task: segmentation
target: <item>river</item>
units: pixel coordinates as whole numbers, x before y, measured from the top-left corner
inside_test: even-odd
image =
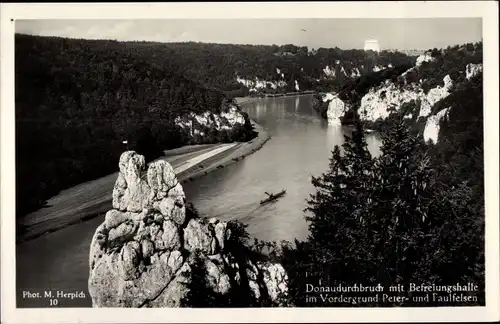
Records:
[[[343,136],[350,133],[349,128],[327,124],[312,107],[312,95],[261,99],[243,104],[244,109],[254,121],[268,130],[272,137],[261,149],[239,162],[213,172],[184,186],[188,202],[193,203],[203,217],[216,217],[222,220],[236,219],[248,225],[247,230],[251,236],[264,240],[281,240],[306,239],[308,231],[304,210],[307,206],[306,200],[314,190],[310,180],[313,175],[318,176],[327,170],[330,156],[334,146],[343,144]],[[89,245],[95,229],[102,222],[102,218],[97,218],[72,226],[21,244],[17,248],[17,292],[29,291],[42,293],[47,290],[71,292],[83,290],[88,298],[70,301],[61,299],[59,306],[76,307],[88,307],[92,305],[87,290]],[[49,299],[24,299],[18,294],[18,307],[39,307],[48,306]],[[265,198],[264,192],[277,192],[284,188],[288,192],[277,201],[260,206],[260,200]],[[368,146],[372,154],[378,154],[380,140],[377,134],[368,134],[367,139]]]
[[[350,134],[351,129],[346,127],[330,125],[312,108],[312,95],[261,99],[242,104],[245,110],[254,121],[269,131],[271,138],[261,149],[242,161],[227,167],[222,171],[213,172],[194,182],[185,184],[184,188],[188,201],[192,202],[203,217],[216,217],[223,220],[237,219],[248,225],[247,230],[251,236],[264,240],[283,240],[306,239],[308,231],[304,210],[307,206],[307,199],[314,189],[311,183],[311,176],[318,176],[327,171],[331,152],[335,145],[341,145],[344,140],[344,134]],[[286,188],[286,194],[273,203],[261,205],[259,201],[266,198],[265,192],[278,192]],[[366,137],[371,154],[378,154],[380,142],[378,134],[371,134]]]

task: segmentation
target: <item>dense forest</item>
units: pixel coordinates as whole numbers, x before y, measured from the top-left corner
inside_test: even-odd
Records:
[[[145,155],[149,160],[158,156],[164,150],[191,143],[248,140],[253,133],[249,119],[245,114],[245,125],[229,132],[225,131],[220,134],[212,132],[210,137],[196,140],[176,125],[175,118],[188,113],[201,113],[207,111],[217,114],[228,109],[233,104],[222,92],[206,88],[164,67],[156,66],[134,51],[135,44],[100,41],[16,35],[15,43],[16,163],[16,180],[17,214],[22,215],[41,206],[47,198],[70,186],[111,173],[116,169],[115,162],[126,148],[133,149]]]
[[[339,87],[347,80],[352,78],[352,74],[356,69],[362,74],[371,72],[375,66],[413,64],[415,59],[402,53],[384,51],[377,53],[371,51],[355,50],[344,50],[337,48],[321,48],[313,50],[293,45],[243,45],[199,43],[194,42],[178,43],[130,42],[106,41],[108,50],[121,50],[125,45],[131,54],[153,64],[153,65],[182,75],[203,85],[208,88],[215,88],[232,97],[237,96],[243,96],[249,94],[249,88],[238,82],[237,77],[250,80],[282,81],[286,82],[287,86],[277,90],[283,92],[294,92],[296,79],[301,90],[313,90],[320,91]],[[335,71],[336,77],[332,78],[325,75],[324,70],[327,65]],[[271,88],[261,90],[265,92],[277,92]],[[103,41],[88,41],[89,46]]]

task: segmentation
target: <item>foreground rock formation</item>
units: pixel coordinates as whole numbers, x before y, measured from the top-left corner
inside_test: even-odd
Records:
[[[104,222],[97,228],[91,243],[89,264],[90,270],[88,284],[94,307],[179,307],[189,291],[193,264],[200,259],[206,272],[206,283],[215,293],[226,294],[236,285],[245,285],[256,300],[266,297],[270,300],[276,301],[287,292],[287,277],[282,265],[265,262],[255,262],[231,252],[231,230],[227,223],[215,219],[205,220],[191,217],[187,211],[184,192],[175,175],[173,168],[166,161],[156,161],[147,168],[144,157],[132,151],[126,151],[119,159],[119,173],[113,192],[113,209],[107,212]]]

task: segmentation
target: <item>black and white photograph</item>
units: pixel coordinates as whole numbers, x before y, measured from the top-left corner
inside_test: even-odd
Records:
[[[498,262],[487,270],[487,239],[494,240],[488,250],[498,252],[498,228],[487,229],[498,225],[498,149],[487,143],[498,142],[498,82],[495,102],[487,104],[486,73],[498,74],[497,66],[485,64],[486,50],[499,44],[487,44],[484,16],[352,16],[317,17],[304,11],[302,17],[134,17],[132,6],[128,18],[93,16],[30,19],[2,17],[2,22],[12,28],[12,107],[2,104],[2,111],[9,109],[12,150],[2,152],[2,181],[14,179],[8,189],[2,182],[2,228],[8,217],[12,231],[12,303],[16,309],[78,308],[82,314],[85,309],[108,308],[329,309],[332,317],[338,309],[382,308],[393,309],[453,308],[484,309],[498,298],[498,278],[487,282],[486,273],[498,275]],[[14,164],[7,172],[3,157],[9,153]],[[493,126],[486,130],[487,117],[496,116]],[[2,239],[2,269],[6,261]],[[205,10],[216,10],[208,2]],[[287,3],[274,5],[285,10]]]

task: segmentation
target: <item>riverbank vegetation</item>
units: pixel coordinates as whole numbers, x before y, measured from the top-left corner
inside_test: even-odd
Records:
[[[220,132],[208,129],[209,136],[201,138],[193,136],[176,125],[175,118],[186,113],[201,113],[207,111],[217,114],[228,109],[232,104],[221,91],[207,88],[164,67],[159,67],[135,53],[133,44],[114,46],[117,42],[16,35],[15,41],[16,167],[16,210],[18,217],[42,206],[45,200],[63,189],[116,171],[116,162],[123,151],[129,148],[138,151],[150,160],[160,155],[163,150],[190,144],[225,142],[247,140],[255,136],[248,116],[244,113],[245,125]]]

